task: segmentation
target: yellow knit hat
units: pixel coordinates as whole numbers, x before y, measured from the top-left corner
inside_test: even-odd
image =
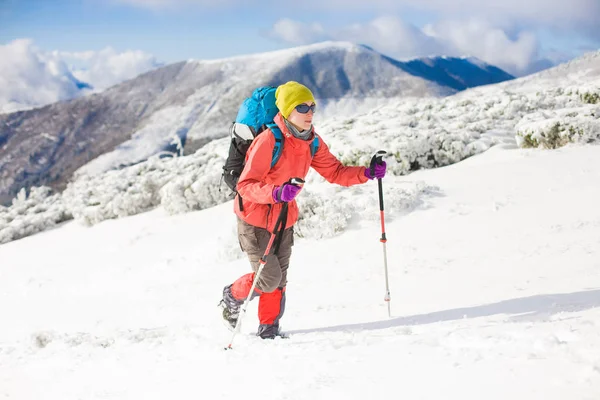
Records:
[[[299,105],[299,104],[311,102],[316,103],[313,94],[306,86],[294,81],[289,81],[278,87],[275,94],[276,98],[276,105],[280,111],[283,117],[287,119],[295,107]]]

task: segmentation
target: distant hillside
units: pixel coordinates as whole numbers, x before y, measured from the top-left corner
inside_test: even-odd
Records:
[[[100,93],[35,109],[0,116],[0,179],[0,204],[7,204],[22,187],[46,185],[61,190],[76,171],[82,167],[81,173],[93,174],[142,161],[165,149],[172,150],[178,141],[184,144],[187,155],[213,139],[225,136],[241,102],[256,86],[277,85],[289,80],[297,80],[309,86],[319,101],[321,114],[340,105],[351,104],[364,110],[379,102],[408,97],[446,96],[469,86],[510,78],[492,67],[483,69],[480,64],[461,59],[401,63],[363,46],[347,43],[327,42],[319,44],[267,53],[218,60],[181,62],[156,69]]]
[[[464,58],[440,57],[430,57],[409,61],[404,64],[417,76],[420,76],[426,79],[433,80],[443,85],[460,91],[469,88],[482,85],[493,84],[514,79],[515,77],[496,67],[488,64],[474,57]]]

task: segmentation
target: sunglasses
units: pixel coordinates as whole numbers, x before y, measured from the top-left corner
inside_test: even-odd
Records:
[[[299,105],[295,107],[296,111],[297,111],[302,114],[306,114],[310,109],[313,113],[315,112],[316,104],[309,106],[306,104],[299,104]]]

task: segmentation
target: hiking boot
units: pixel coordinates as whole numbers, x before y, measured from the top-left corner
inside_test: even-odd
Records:
[[[243,303],[243,301],[238,300],[234,298],[231,292],[231,284],[223,289],[223,297],[218,305],[222,310],[222,317],[227,326],[230,330],[234,330],[236,326],[240,313],[240,309]]]
[[[261,337],[263,339],[273,339],[278,336],[282,336],[280,332],[279,331],[279,325],[277,324],[271,324],[269,325],[260,325],[258,329],[257,336]]]
[[[222,317],[227,328],[233,331],[235,328],[238,320],[239,314],[239,310],[237,311],[231,310],[227,305],[224,300],[221,300],[218,305],[222,312]]]

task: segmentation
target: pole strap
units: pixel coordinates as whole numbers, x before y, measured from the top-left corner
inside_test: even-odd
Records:
[[[288,204],[286,201],[283,205],[281,210],[273,232],[276,235],[274,244],[275,248],[274,250],[274,254],[278,254],[283,235],[285,228],[287,224],[288,210]]]

